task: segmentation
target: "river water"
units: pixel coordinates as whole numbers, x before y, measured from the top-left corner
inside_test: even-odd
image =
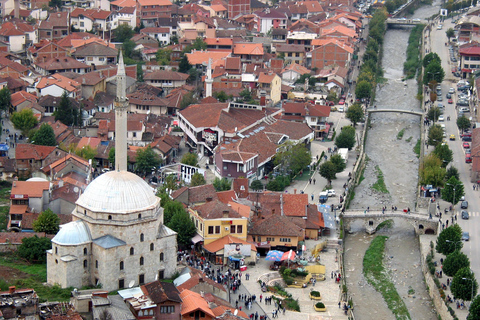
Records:
[[[391,113],[374,113],[371,118],[365,149],[368,159],[364,174],[364,180],[355,189],[355,197],[350,205],[350,209],[364,210],[368,207],[373,210],[379,210],[385,205],[389,211],[393,205],[400,209],[415,208],[419,161],[413,149],[420,136],[420,117],[415,115]],[[380,233],[389,237],[386,246],[385,263],[398,292],[405,302],[412,319],[436,320],[431,302],[427,293],[421,270],[419,245],[412,226],[408,223],[394,218],[394,227],[389,230],[382,230],[375,235],[369,236],[360,224],[346,238],[345,266],[348,290],[353,299],[356,319],[395,319],[393,313],[389,310],[380,293],[368,284],[363,276],[363,256],[373,238]],[[377,87],[376,99],[373,103],[379,109],[398,109],[416,111],[422,111],[420,103],[416,98],[417,90],[416,79],[401,81],[410,29],[389,29],[385,36],[382,64],[386,81]],[[412,18],[426,19],[439,11],[440,2],[436,1],[432,6],[426,6],[418,9]],[[377,180],[378,168],[382,172],[388,193],[381,193],[371,188]],[[398,133],[404,129],[403,138],[397,139]],[[408,294],[409,290],[415,291],[413,295]]]

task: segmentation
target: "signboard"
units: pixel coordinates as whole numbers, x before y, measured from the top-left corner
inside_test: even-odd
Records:
[[[225,244],[224,247],[224,257],[228,257],[236,255],[242,255],[248,258],[251,254],[251,245],[239,244]]]
[[[445,16],[445,18],[448,14],[448,10],[446,9],[441,9],[440,11],[440,15],[443,16]]]
[[[202,137],[208,146],[213,146],[213,144],[217,142],[217,134],[215,131],[208,129],[204,129],[206,130],[202,131]]]
[[[185,183],[190,183],[192,175],[196,173],[197,172],[201,174],[205,177],[205,169],[202,169],[186,165],[182,164],[179,164],[179,176],[180,180],[187,182]]]

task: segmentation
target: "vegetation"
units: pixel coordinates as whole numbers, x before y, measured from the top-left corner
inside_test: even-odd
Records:
[[[216,191],[218,192],[223,191],[227,191],[231,189],[231,181],[230,181],[226,178],[221,178],[216,177],[213,182],[213,185]]]
[[[397,140],[401,140],[403,137],[406,130],[405,128],[401,129],[397,134]]]
[[[37,125],[38,121],[36,117],[34,115],[32,110],[30,109],[25,108],[19,112],[14,112],[11,117],[11,121],[16,129],[22,131],[23,136],[28,136],[29,131],[35,127]]]
[[[273,161],[275,166],[281,165],[282,168],[293,175],[295,175],[306,168],[311,162],[311,153],[304,144],[296,144],[286,143],[281,147],[281,151],[276,154]]]
[[[457,250],[447,256],[443,263],[443,273],[448,276],[451,277],[455,276],[456,273],[461,269],[470,267],[470,262],[468,256],[463,253],[459,250]]]
[[[457,223],[449,227],[442,230],[437,238],[436,243],[436,251],[447,256],[452,253],[457,249],[461,249],[463,246],[463,242],[461,241],[462,231],[461,227]]]
[[[336,178],[337,169],[335,164],[331,161],[327,161],[320,165],[319,170],[320,175],[326,179],[327,179],[327,186],[331,185],[332,180]]]
[[[181,100],[179,108],[182,110],[192,104],[196,104],[198,101],[193,92],[189,92],[183,96],[182,100]]]
[[[442,162],[442,167],[446,168],[449,163],[453,161],[453,152],[449,147],[447,144],[441,144],[436,146],[433,152]]]
[[[122,43],[126,41],[126,40],[130,40],[133,36],[134,35],[134,31],[130,25],[126,24],[121,24],[123,25],[119,25],[114,31],[114,38],[116,42],[120,42]]]
[[[437,106],[433,106],[428,110],[427,115],[428,119],[433,121],[436,122],[438,121],[439,116],[443,114],[443,111]]]
[[[267,190],[274,191],[283,191],[286,187],[290,185],[291,181],[290,177],[285,175],[279,175],[272,179],[267,183],[265,187]]]
[[[463,131],[470,128],[471,124],[469,119],[464,115],[463,115],[459,117],[458,117],[456,122],[457,126],[462,132],[463,134]]]
[[[206,183],[206,181],[203,175],[198,172],[196,172],[191,176],[190,186],[194,187],[195,186],[205,185]]]
[[[161,202],[164,209],[164,219],[163,223],[167,225],[169,224],[173,216],[180,214],[185,212],[185,207],[184,209],[183,204],[177,201],[171,200],[168,197],[169,201],[163,201]]]
[[[161,48],[157,51],[156,56],[156,60],[159,65],[169,65],[171,60],[172,49],[162,48]]]
[[[34,134],[32,139],[32,143],[36,145],[52,146],[56,146],[57,145],[54,132],[52,127],[49,124],[45,123],[40,126],[40,127]]]
[[[396,319],[411,319],[410,315],[406,307],[404,302],[396,290],[395,286],[391,281],[387,271],[383,264],[383,259],[385,247],[385,243],[388,237],[384,236],[378,236],[371,242],[370,246],[365,253],[363,261],[363,273],[369,284],[373,286],[378,291],[381,293],[390,310],[394,313]]]
[[[413,149],[415,153],[417,156],[418,159],[420,155],[421,145],[421,140],[419,139],[417,139],[417,141]]]
[[[450,42],[450,38],[454,37],[455,33],[454,29],[452,28],[448,28],[446,31],[446,35],[448,39],[449,43]]]
[[[19,256],[27,260],[32,263],[46,263],[46,255],[45,251],[51,249],[51,239],[44,237],[33,236],[35,237],[23,238],[22,240],[22,244],[19,246],[18,251]]]
[[[263,190],[263,185],[261,181],[259,180],[255,180],[251,182],[250,188],[254,190],[254,191]]]
[[[77,125],[81,124],[81,114],[77,108],[73,106],[72,101],[69,97],[66,90],[64,91],[57,109],[54,113],[55,121],[60,121],[64,124],[68,126]]]
[[[454,177],[451,177],[445,184],[444,188],[442,192],[442,199],[448,202],[452,203],[452,205],[456,205],[465,194],[464,190],[464,186],[462,182],[458,180]]]
[[[195,153],[187,153],[182,157],[181,162],[182,163],[189,166],[198,167],[198,155]]]
[[[441,65],[438,61],[435,60],[431,62],[425,67],[424,81],[424,85],[428,85],[430,82],[434,81],[437,83],[441,83],[445,77],[445,73]]]
[[[347,127],[342,127],[341,131],[336,137],[335,141],[335,145],[339,148],[348,148],[350,151],[354,146],[356,141],[355,136],[355,128],[351,126],[345,126]]]
[[[336,173],[339,173],[344,171],[346,167],[346,164],[344,159],[338,154],[334,154],[336,155],[332,155],[329,161],[330,161],[334,164],[336,169]]]
[[[324,303],[320,302],[317,302],[315,305],[316,308],[321,309],[325,308],[325,307]]]
[[[233,95],[228,95],[222,90],[222,91],[213,93],[213,97],[217,99],[220,102],[225,102],[233,99]]]
[[[445,179],[446,180],[448,181],[451,177],[455,177],[458,181],[460,179],[459,177],[459,173],[457,168],[452,165],[452,166],[449,167],[446,172]]]
[[[320,292],[318,291],[310,291],[310,295],[314,297],[320,297]]]
[[[453,278],[451,284],[450,288],[452,293],[456,299],[460,299],[470,301],[474,298],[477,292],[478,288],[478,284],[475,278],[474,274],[467,266],[466,268],[459,269]],[[471,295],[473,290],[473,296]]]
[[[10,207],[8,206],[4,206],[0,207],[0,232],[6,231],[9,217],[9,211]]]
[[[423,66],[426,67],[431,63],[433,62],[437,62],[437,63],[441,64],[441,59],[436,52],[431,52],[426,55],[425,56],[423,60]]]
[[[185,211],[177,213],[173,216],[167,225],[168,227],[177,233],[177,242],[181,248],[188,248],[191,242],[191,238],[195,235],[196,231],[195,226],[193,222],[190,218],[188,213]]]
[[[364,112],[362,107],[359,103],[355,103],[349,107],[346,111],[345,117],[348,119],[352,122],[353,127],[355,127],[357,123],[364,121]]]
[[[57,214],[53,213],[52,209],[47,209],[39,215],[37,219],[33,222],[33,230],[36,232],[44,232],[48,234],[56,234],[59,230],[60,219]]]
[[[436,187],[440,187],[444,185],[444,180],[446,172],[445,168],[442,167],[442,161],[434,154],[432,153],[425,157],[423,162],[420,166],[420,180],[421,184],[430,184]]]
[[[407,79],[411,79],[415,77],[422,64],[420,51],[421,47],[421,43],[424,25],[416,25],[412,30],[409,37],[407,51],[407,57],[404,63],[404,72]]]
[[[478,296],[476,296],[472,302],[469,309],[469,313],[466,320],[480,320],[480,295]]]
[[[90,145],[86,145],[80,149],[75,149],[75,154],[87,160],[92,160],[93,163],[95,163],[95,157],[97,153],[97,150],[92,148]]]
[[[382,193],[389,193],[389,192],[385,184],[383,173],[379,167],[378,165],[375,167],[377,175],[377,181],[372,185],[372,189],[374,189]]]
[[[145,175],[150,172],[156,170],[159,165],[163,162],[158,155],[154,152],[150,145],[145,148],[146,149],[141,149],[137,150],[136,161],[135,166],[135,170]]]
[[[355,94],[358,99],[370,98],[372,96],[372,92],[373,88],[372,89],[372,84],[366,80],[362,80],[358,82],[358,83],[355,90]]]
[[[9,112],[11,107],[11,93],[7,86],[4,86],[0,91],[0,110],[2,110],[6,112]]]
[[[431,125],[428,132],[428,144],[433,146],[435,147],[443,142],[443,129],[438,125]]]
[[[393,222],[394,224],[393,220],[389,219],[390,220],[386,220],[382,222],[378,225],[376,229],[377,231],[383,228],[387,229],[391,229],[393,226]]]

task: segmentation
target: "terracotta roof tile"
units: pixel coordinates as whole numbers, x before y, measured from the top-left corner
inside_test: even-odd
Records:
[[[185,289],[179,294],[182,299],[182,303],[181,312],[182,316],[185,316],[196,310],[200,310],[211,317],[215,317],[214,313],[213,313],[205,299],[201,297],[201,295],[195,292]]]
[[[211,219],[232,218],[243,218],[240,214],[228,205],[223,203],[218,200],[212,200],[200,205],[193,206],[191,209],[197,211],[198,215],[205,219]],[[225,218],[224,214],[228,213]]]
[[[302,216],[302,217],[306,216],[306,208],[308,204],[308,194],[283,194],[283,211],[286,216]]]
[[[217,194],[218,200],[225,204],[227,204],[231,201],[236,199],[237,198],[235,192],[232,190],[227,190],[229,191],[225,191],[217,192]]]
[[[255,245],[247,242],[239,238],[235,237],[231,235],[227,235],[210,243],[206,245],[204,245],[204,249],[212,253],[214,253],[220,250],[223,250],[225,244],[238,244],[251,245],[251,247],[253,251],[257,251]]]
[[[11,196],[16,195],[28,195],[29,197],[38,198],[42,197],[44,191],[49,190],[50,186],[50,181],[14,181],[11,191]]]
[[[56,148],[55,146],[46,146],[27,144],[17,144],[15,151],[15,158],[18,160],[27,160],[31,159],[36,160],[44,160],[49,154],[53,152]]]
[[[304,231],[294,223],[290,217],[282,216],[276,214],[269,217],[255,221],[253,226],[249,229],[249,234],[253,235],[270,236],[286,236],[301,237],[304,235]]]

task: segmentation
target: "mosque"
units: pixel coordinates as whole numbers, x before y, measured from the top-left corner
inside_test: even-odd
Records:
[[[52,240],[52,249],[47,251],[47,283],[58,284],[63,288],[70,287],[80,288],[84,286],[100,285],[104,289],[110,291],[130,287],[173,276],[176,270],[177,252],[177,234],[163,224],[163,209],[160,205],[160,198],[155,195],[153,189],[142,179],[136,175],[127,171],[127,116],[128,100],[126,96],[126,76],[122,53],[120,53],[117,75],[117,94],[115,102],[115,170],[101,175],[91,182],[77,201],[73,213],[73,221],[64,225]]]

